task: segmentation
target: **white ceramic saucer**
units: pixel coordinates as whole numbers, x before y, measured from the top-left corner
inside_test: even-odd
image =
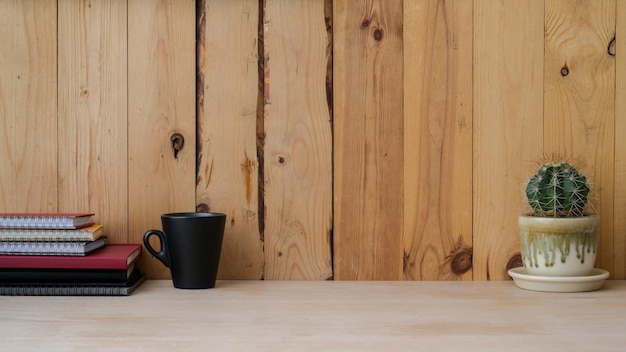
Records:
[[[559,277],[539,276],[528,274],[525,268],[521,267],[509,269],[508,273],[513,279],[515,283],[519,288],[536,291],[553,292],[579,292],[592,291],[600,289],[605,281],[609,276],[609,272],[602,269],[593,269],[591,273],[586,276],[564,277]]]

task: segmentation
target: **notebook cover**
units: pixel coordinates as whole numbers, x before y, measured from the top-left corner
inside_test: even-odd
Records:
[[[67,229],[75,229],[89,226],[93,224],[91,217],[96,214],[90,213],[0,213],[0,228],[30,228]]]
[[[0,295],[9,296],[128,296],[145,281],[145,274],[132,275],[133,277],[127,285],[123,286],[112,284],[90,284],[86,283],[54,284],[37,283],[33,284],[0,284]]]
[[[94,241],[73,241],[69,242],[63,241],[0,241],[0,255],[61,255],[84,256],[106,245],[105,238],[101,238]]]
[[[123,284],[127,282],[135,268],[135,264],[131,264],[130,269],[21,269],[0,269],[0,284],[13,283],[73,283],[118,283]]]
[[[92,241],[104,236],[104,226],[101,224],[96,224],[88,227],[77,229],[45,229],[37,228],[33,229],[13,228],[0,228],[0,240],[7,241]]]
[[[22,268],[45,269],[128,269],[129,265],[137,260],[141,253],[142,248],[142,244],[109,244],[85,256],[34,256],[12,255],[0,255],[0,268]]]

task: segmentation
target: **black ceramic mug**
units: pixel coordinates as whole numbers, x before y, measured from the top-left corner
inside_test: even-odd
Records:
[[[148,251],[170,269],[174,287],[178,288],[191,289],[214,288],[218,270],[225,225],[226,215],[221,213],[190,213],[178,213],[162,214],[161,219],[163,231],[155,230],[149,230],[144,235],[143,242]],[[150,244],[149,239],[153,236],[157,236],[160,243],[160,250],[156,251]]]

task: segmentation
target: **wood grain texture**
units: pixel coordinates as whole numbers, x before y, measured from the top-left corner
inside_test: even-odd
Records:
[[[626,3],[620,0],[456,1],[418,0],[230,0],[60,0],[56,1],[2,0],[0,4],[0,167],[0,211],[92,210],[107,229],[112,242],[141,242],[146,229],[161,229],[160,214],[175,211],[223,211],[229,215],[220,278],[239,279],[433,280],[507,280],[506,268],[519,264],[518,215],[525,210],[521,188],[542,154],[558,153],[575,156],[597,189],[594,199],[602,221],[598,266],[610,271],[613,278],[626,279],[626,55]],[[169,278],[169,270],[147,254],[140,264],[151,278]],[[452,271],[453,261],[468,271]]]
[[[59,21],[58,30],[58,72],[59,78],[58,117],[59,210],[67,212],[95,212],[94,221],[104,224],[109,243],[128,243],[128,224],[127,140],[128,136],[127,99],[127,0],[91,1],[58,0]]]
[[[334,28],[334,165],[335,175],[334,216],[334,266],[336,279],[378,280],[397,280],[403,277],[403,89],[403,51],[402,0],[388,1],[366,1],[362,2],[336,1],[333,8]]]
[[[616,1],[616,32],[613,42],[613,46],[609,45],[609,54],[614,56],[616,63],[615,102],[615,169],[614,210],[613,208],[614,220],[613,265],[612,277],[618,279],[626,279],[626,230],[626,118],[626,2],[622,1]],[[621,51],[621,55],[616,54]]]
[[[433,280],[472,279],[472,56],[472,2],[413,1],[404,0],[404,214],[404,278],[410,280]]]
[[[332,224],[332,142],[330,118],[326,95],[326,82],[328,41],[325,21],[324,0],[266,0],[263,21],[265,73],[263,132],[264,138],[263,152],[264,162],[263,178],[264,202],[265,279],[299,279],[322,280],[332,278],[330,229]]]
[[[141,243],[143,235],[149,228],[161,229],[160,214],[195,210],[195,164],[196,159],[195,78],[195,0],[170,0],[166,1],[134,0],[128,2],[128,81],[129,139],[128,143],[129,163],[128,169],[129,194],[129,242]],[[151,278],[169,278],[169,270],[155,259],[145,254],[140,264]]]
[[[615,0],[566,2],[554,0],[546,0],[545,15],[545,72],[544,97],[545,107],[544,120],[545,130],[544,139],[545,153],[569,156],[579,159],[580,166],[592,182],[595,211],[600,215],[601,221],[598,240],[598,258],[595,266],[613,272],[613,212],[615,179],[615,59],[607,53],[607,49],[615,34]]]
[[[490,0],[475,0],[474,5],[474,95],[473,196],[474,280],[500,280],[508,278],[507,268],[519,263],[519,233],[517,224],[518,216],[522,211],[522,187],[533,161],[542,155],[543,120],[543,71],[543,3],[539,1],[520,2],[516,1],[495,2]]]
[[[198,134],[197,163],[198,167],[196,193],[198,210],[209,210],[227,213],[227,223],[218,278],[259,279],[263,277],[264,266],[263,247],[259,231],[258,192],[258,166],[256,144],[256,121],[258,86],[258,36],[259,8],[257,0],[239,0],[233,1],[207,0],[200,3],[198,18],[198,77],[197,128]]]
[[[25,352],[56,351],[91,351],[98,352],[135,350],[165,352],[174,350],[189,351],[250,351],[268,352],[275,351],[374,352],[387,351],[489,352],[500,351],[518,352],[537,351],[622,351],[626,341],[624,329],[626,282],[610,280],[604,283],[604,289],[595,292],[550,294],[519,289],[511,282],[425,282],[269,281],[218,281],[216,288],[207,290],[174,290],[170,281],[149,280],[128,297],[4,297],[0,309],[0,338],[4,350]]]
[[[57,23],[56,2],[50,1],[43,2],[35,1],[10,0],[0,2],[0,41],[2,45],[0,52],[0,211],[11,212],[45,212],[57,210],[57,116],[56,112],[57,82],[57,44],[56,31]]]

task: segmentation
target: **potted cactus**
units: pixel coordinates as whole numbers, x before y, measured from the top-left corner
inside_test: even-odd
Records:
[[[542,164],[537,172],[529,179],[525,191],[529,206],[532,210],[528,213],[518,216],[521,241],[521,254],[525,269],[529,275],[559,277],[588,276],[594,269],[597,245],[597,229],[599,225],[599,215],[589,213],[588,204],[590,189],[586,177],[567,162],[551,162]]]

